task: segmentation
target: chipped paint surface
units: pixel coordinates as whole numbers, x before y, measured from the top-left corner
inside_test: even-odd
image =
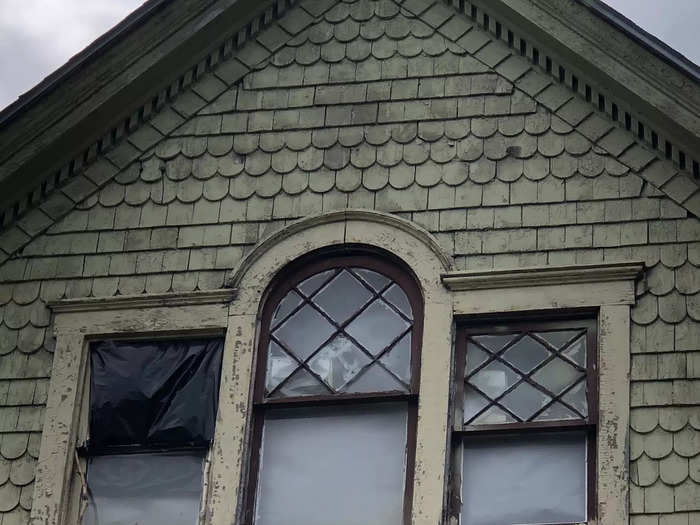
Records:
[[[495,294],[487,289],[448,297],[439,282],[444,261],[417,236],[378,220],[330,221],[279,239],[250,265],[245,282],[229,308],[209,305],[196,328],[216,327],[222,310],[233,339],[227,340],[225,414],[228,425],[214,445],[222,456],[236,460],[212,465],[211,523],[230,523],[243,464],[255,321],[266,284],[285,262],[318,247],[347,242],[367,243],[396,251],[418,274],[427,304],[413,523],[439,524],[444,486],[444,458],[450,363],[451,308],[459,314],[538,309],[606,305],[611,327],[629,326],[629,343],[617,333],[600,377],[620,377],[629,359],[629,380],[610,384],[609,417],[601,426],[608,454],[601,454],[602,485],[620,496],[629,475],[629,510],[632,525],[689,525],[700,517],[700,222],[675,201],[692,201],[693,185],[572,93],[551,88],[551,80],[456,12],[421,0],[405,2],[359,0],[355,2],[311,2],[292,10],[274,27],[284,38],[245,48],[222,65],[229,73],[235,63],[243,75],[223,84],[215,74],[176,100],[177,124],[167,126],[168,111],[156,117],[165,137],[143,149],[128,140],[91,168],[89,179],[81,175],[66,191],[73,210],[40,235],[28,235],[17,227],[0,236],[0,259],[26,241],[25,249],[0,265],[0,524],[43,523],[58,513],[61,494],[51,489],[50,472],[65,470],[72,425],[44,427],[44,412],[74,411],[80,393],[70,385],[78,368],[60,349],[75,345],[60,318],[53,323],[47,303],[59,299],[220,289],[245,257],[265,238],[300,219],[351,209],[379,210],[423,228],[460,271],[634,260],[646,263],[645,277],[632,288],[630,282],[540,287],[540,297],[514,289]],[[123,312],[95,312],[87,332],[185,330],[194,310],[184,307],[150,311],[133,319]],[[619,523],[627,509],[617,499],[601,501],[601,522]],[[40,447],[42,432],[66,437]],[[21,223],[33,232],[32,220],[45,221],[40,215]],[[72,325],[86,314],[67,314]]]

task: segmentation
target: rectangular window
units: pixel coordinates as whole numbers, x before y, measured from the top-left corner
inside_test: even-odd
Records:
[[[81,510],[84,525],[131,525],[135,523],[147,523],[155,525],[194,525],[198,522],[204,474],[204,460],[214,434],[223,347],[223,339],[195,339],[174,341],[105,341],[92,344],[90,350],[90,393],[89,434],[85,451],[87,455],[87,486],[84,492],[87,500]]]
[[[453,513],[460,513],[462,525],[487,525],[579,523],[593,517],[595,510],[595,447],[597,417],[596,324],[594,319],[572,319],[550,322],[516,320],[463,324],[458,331],[455,397],[455,425],[453,436],[456,454],[453,463]]]

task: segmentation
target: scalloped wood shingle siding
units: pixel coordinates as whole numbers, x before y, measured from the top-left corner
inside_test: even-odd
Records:
[[[432,232],[460,268],[496,268],[641,259],[649,266],[632,313],[631,513],[633,525],[689,525],[700,520],[700,222],[679,204],[694,198],[697,187],[587,104],[447,6],[409,0],[401,7],[392,1],[316,2],[295,9],[169,105],[17,227],[0,238],[0,247],[8,253],[24,248],[0,267],[0,524],[27,524],[52,354],[50,319],[46,301],[62,298],[221,288],[227,271],[263,236],[309,214],[350,207],[384,210],[414,221]]]

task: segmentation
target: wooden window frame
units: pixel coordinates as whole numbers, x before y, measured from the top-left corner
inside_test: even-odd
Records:
[[[587,523],[597,518],[598,500],[597,480],[598,474],[597,462],[598,420],[598,329],[595,311],[584,310],[567,313],[559,312],[555,317],[550,313],[536,313],[523,315],[489,316],[463,320],[457,323],[455,350],[455,364],[453,405],[454,422],[452,430],[453,451],[449,510],[450,514],[459,517],[461,513],[461,478],[456,474],[461,471],[461,442],[472,437],[492,436],[496,437],[529,434],[581,431],[586,435],[586,504]],[[586,329],[586,379],[587,417],[573,420],[533,421],[478,425],[463,425],[461,403],[464,392],[467,351],[467,340],[469,336],[511,332],[518,333],[578,329]],[[546,359],[522,377],[529,384],[536,385],[528,378],[547,363]],[[548,392],[555,402],[562,396]],[[516,367],[509,366],[520,373]]]
[[[421,349],[423,325],[423,299],[419,288],[410,270],[384,253],[373,253],[366,249],[354,249],[345,246],[341,252],[323,250],[310,258],[306,257],[295,261],[283,270],[270,284],[262,311],[255,372],[253,379],[253,413],[252,434],[249,447],[250,461],[247,478],[243,524],[253,525],[255,521],[255,511],[260,471],[261,449],[265,415],[269,409],[350,405],[358,405],[381,402],[405,402],[407,406],[406,451],[403,502],[403,525],[410,525],[413,496],[420,375]],[[318,395],[276,398],[265,398],[265,386],[272,317],[280,301],[303,280],[328,269],[359,268],[372,270],[387,276],[405,292],[412,308],[411,345],[411,378],[408,392],[378,392]],[[340,326],[348,324],[363,311],[362,307],[340,325],[331,319],[326,319],[338,330],[329,337],[337,335]],[[392,342],[379,355],[391,346]]]
[[[89,414],[90,346],[93,342],[106,339],[139,340],[147,339],[154,340],[197,337],[221,337],[227,332],[228,318],[227,304],[233,295],[231,290],[118,297],[102,299],[82,299],[58,301],[49,305],[53,312],[56,346],[46,411],[46,422],[43,430],[31,519],[32,523],[51,525],[74,525],[77,521],[85,459],[78,460],[78,451],[84,444],[88,434]],[[221,383],[230,382],[232,377],[222,369]],[[231,341],[224,339],[224,368],[226,364],[227,347]],[[203,502],[206,497],[207,478],[203,490]],[[217,424],[215,442],[220,431]]]

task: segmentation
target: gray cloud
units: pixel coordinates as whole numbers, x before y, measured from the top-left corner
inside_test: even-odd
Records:
[[[644,29],[664,42],[697,64],[700,64],[700,40],[697,33],[697,24],[700,19],[700,0],[675,0],[663,3],[656,0],[605,0],[607,4],[615,9]]]
[[[22,93],[28,90],[136,8],[143,0],[14,0],[0,0],[0,104],[1,108],[12,102]],[[639,25],[696,62],[700,63],[700,46],[695,25],[700,17],[700,0],[674,0],[664,5],[656,0],[606,0],[609,4]]]

